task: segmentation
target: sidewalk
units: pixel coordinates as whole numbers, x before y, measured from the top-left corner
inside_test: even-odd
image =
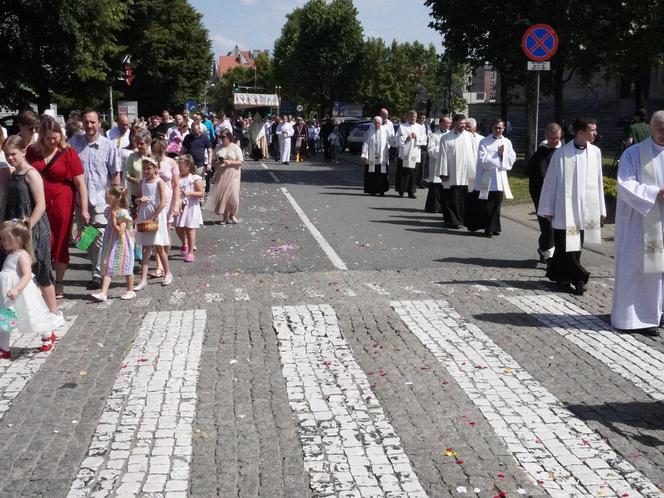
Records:
[[[501,215],[506,218],[538,231],[539,227],[532,203],[523,203],[512,205],[503,205],[501,209]],[[587,245],[583,249],[612,258],[614,253],[615,224],[606,224],[602,229],[602,245]]]

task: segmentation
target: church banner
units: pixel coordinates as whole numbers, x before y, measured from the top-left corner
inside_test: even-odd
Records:
[[[265,94],[243,93],[234,93],[234,104],[235,108],[273,107],[279,107],[279,97],[275,94]]]

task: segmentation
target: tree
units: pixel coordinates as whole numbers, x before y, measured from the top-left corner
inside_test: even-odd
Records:
[[[81,103],[93,101],[95,95],[103,94],[111,75],[110,61],[122,50],[117,37],[118,28],[125,20],[129,4],[120,0],[79,0],[73,1],[59,0],[39,1],[3,0],[0,4],[0,105],[24,109],[29,103],[37,103],[40,111],[46,110],[51,102]]]
[[[155,113],[166,107],[179,108],[187,99],[199,99],[203,94],[212,72],[213,56],[207,31],[202,25],[202,16],[185,0],[134,0],[131,12],[131,20],[122,32],[121,39],[129,44],[129,53],[132,57],[134,80],[130,87],[123,86],[126,97],[137,100],[142,113]]]
[[[363,30],[357,18],[357,12],[351,0],[333,0],[328,4],[323,0],[310,0],[301,8],[295,9],[287,18],[279,39],[275,42],[274,57],[275,71],[277,79],[282,82],[283,92],[286,96],[299,99],[305,103],[318,105],[321,115],[325,114],[335,100],[352,100],[361,68],[359,62],[363,44]]]

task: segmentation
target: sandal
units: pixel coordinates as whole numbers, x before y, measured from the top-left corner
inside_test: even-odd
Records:
[[[164,270],[158,269],[153,272],[148,273],[148,277],[153,278],[161,278],[164,276],[163,271]]]
[[[55,298],[58,299],[64,299],[64,290],[63,281],[56,281],[54,287],[55,285]]]

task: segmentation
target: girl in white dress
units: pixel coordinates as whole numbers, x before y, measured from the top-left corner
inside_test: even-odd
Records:
[[[53,344],[57,338],[53,331],[55,327],[52,317],[39,289],[33,281],[32,268],[34,257],[32,250],[32,236],[28,221],[15,219],[3,223],[0,229],[0,240],[7,255],[0,276],[0,302],[4,312],[11,310],[16,316],[15,320],[8,320],[0,330],[0,359],[11,359],[10,346],[10,334],[15,327],[21,334],[31,334],[40,335],[42,342],[41,351],[46,352],[51,350]]]
[[[144,158],[142,162],[143,178],[140,183],[141,195],[136,201],[138,205],[137,226],[139,230],[136,234],[136,244],[143,246],[143,251],[141,263],[141,281],[133,290],[138,291],[144,289],[147,285],[149,260],[152,248],[154,246],[157,258],[160,260],[164,273],[162,285],[166,286],[171,284],[173,277],[169,270],[168,258],[165,248],[170,245],[170,240],[168,226],[168,212],[169,208],[166,204],[166,186],[163,180],[159,179],[157,162],[151,158]],[[140,232],[140,224],[150,221],[156,221],[158,225],[157,230]]]
[[[180,170],[179,182],[180,190],[180,196],[182,207],[181,212],[175,218],[175,225],[177,234],[183,242],[182,249],[183,258],[185,262],[192,262],[196,259],[194,254],[196,247],[196,230],[203,225],[203,221],[200,204],[201,199],[205,196],[204,187],[204,181],[200,176],[195,174],[195,164],[191,155],[186,154],[179,157],[178,162]]]

